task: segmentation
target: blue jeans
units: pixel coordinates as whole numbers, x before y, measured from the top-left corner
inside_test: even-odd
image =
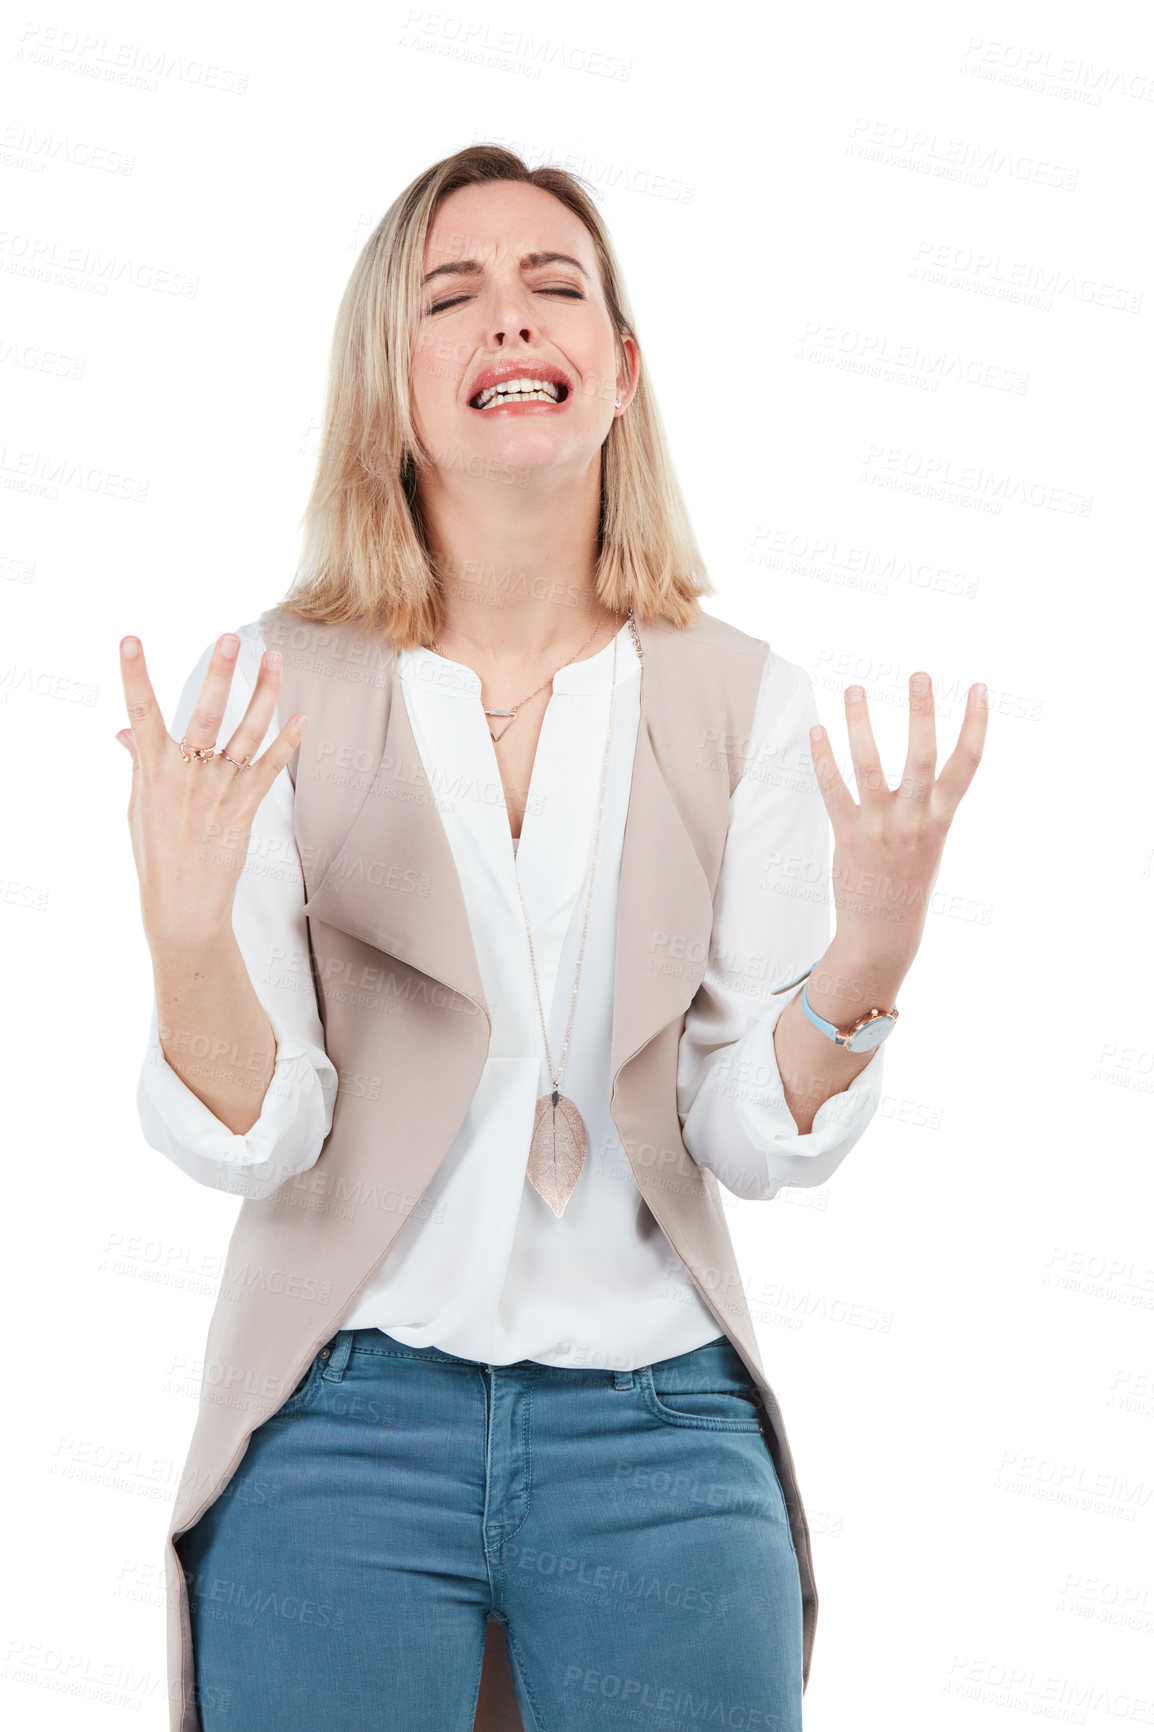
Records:
[[[715,1725],[750,1732],[801,1732],[802,1618],[798,1566],[781,1491],[743,1363],[726,1338],[637,1371],[555,1368],[531,1361],[492,1367],[434,1349],[411,1349],[378,1329],[338,1330],[285,1404],[255,1432],[229,1486],[176,1544],[189,1587],[203,1732],[471,1732],[488,1618],[502,1623],[524,1724],[532,1732],[581,1732],[622,1722],[656,1732]]]

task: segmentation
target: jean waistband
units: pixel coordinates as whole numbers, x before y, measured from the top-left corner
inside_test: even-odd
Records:
[[[609,1365],[581,1367],[556,1366],[530,1359],[500,1364],[467,1358],[435,1346],[417,1347],[408,1345],[377,1328],[360,1328],[338,1331],[328,1344],[329,1370],[334,1371],[344,1368],[352,1351],[374,1352],[416,1358],[436,1363],[455,1364],[473,1368],[489,1366],[494,1369],[577,1375],[594,1374],[620,1376],[639,1370],[678,1365],[701,1365],[713,1359],[728,1369],[747,1375],[744,1365],[728,1337],[723,1335],[683,1354],[652,1362],[649,1366],[622,1368]]]

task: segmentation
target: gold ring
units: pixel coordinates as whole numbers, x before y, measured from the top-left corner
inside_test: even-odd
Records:
[[[190,746],[183,737],[179,744],[185,762],[190,762],[194,758],[202,762],[211,761],[215,754],[216,743],[208,747],[200,747]]]

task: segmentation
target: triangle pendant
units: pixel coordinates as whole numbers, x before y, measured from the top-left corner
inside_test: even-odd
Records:
[[[490,736],[495,743],[500,740],[512,725],[516,718],[515,712],[499,733],[494,733],[491,725],[489,728]]]

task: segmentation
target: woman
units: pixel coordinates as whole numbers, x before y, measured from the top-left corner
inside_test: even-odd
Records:
[[[909,753],[900,789],[887,789],[859,688],[845,693],[859,807],[838,774],[803,668],[699,608],[710,592],[673,477],[616,261],[597,211],[575,178],[482,145],[435,164],[399,197],[364,248],[341,305],[302,572],[284,603],[205,650],[167,730],[135,638],[121,645],[134,774],[129,818],[156,981],[156,1015],[138,1094],[145,1137],[199,1181],[243,1196],[206,1349],[200,1413],[169,1535],[174,1728],[582,1729],[620,1714],[644,1722],[799,1728],[817,1607],[805,1518],[779,1408],[766,1379],[718,1188],[753,1199],[827,1178],[864,1131],[880,1097],[880,1047],[917,948],[949,821],[980,760],[985,688],[972,687],[958,747],[937,780],[932,697],[924,675],[912,680]],[[827,815],[834,828],[837,931],[829,940]]]

